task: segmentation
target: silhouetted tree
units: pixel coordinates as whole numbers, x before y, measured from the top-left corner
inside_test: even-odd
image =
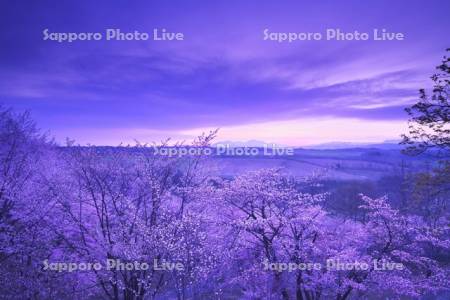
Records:
[[[436,149],[446,156],[450,155],[450,104],[449,100],[450,84],[450,58],[445,55],[441,63],[437,68],[438,72],[431,77],[433,84],[431,95],[428,95],[424,88],[420,90],[420,101],[406,110],[410,117],[409,124],[409,133],[402,135],[403,139],[402,144],[408,145],[405,152],[411,154],[419,154],[431,149]],[[450,48],[446,50],[450,51]]]

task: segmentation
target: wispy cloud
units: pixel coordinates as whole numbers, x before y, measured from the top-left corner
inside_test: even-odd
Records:
[[[108,135],[113,141],[116,128],[121,128],[117,140],[128,139],[136,133],[136,127],[147,132],[144,136],[182,135],[183,130],[196,130],[200,128],[240,128],[251,124],[272,124],[292,120],[357,120],[371,130],[373,122],[391,123],[396,129],[406,118],[403,108],[417,100],[417,90],[427,85],[428,78],[446,45],[442,38],[450,21],[439,17],[443,13],[442,4],[404,3],[404,6],[387,2],[382,5],[352,3],[352,11],[343,4],[338,9],[325,3],[318,7],[296,1],[286,5],[291,9],[281,12],[275,4],[262,7],[235,3],[221,6],[181,4],[175,8],[171,5],[152,3],[140,4],[139,9],[127,13],[108,4],[95,10],[82,4],[59,3],[56,8],[61,13],[49,15],[44,2],[30,11],[21,9],[21,5],[5,5],[4,26],[0,26],[0,42],[4,45],[0,57],[0,101],[18,108],[31,109],[42,127],[82,137],[82,132],[90,140]],[[370,30],[380,26],[406,33],[407,41],[386,43],[350,41],[350,42],[305,42],[281,44],[261,40],[264,27],[275,31],[323,31],[326,27],[341,27],[346,30]],[[108,27],[119,27],[125,30],[151,31],[153,27],[185,32],[186,41],[166,44],[152,41],[99,43],[78,42],[70,44],[42,41],[42,29],[49,28],[54,31],[101,31]],[[432,31],[411,25],[419,18],[434,28]],[[392,12],[387,15],[385,9],[387,3]],[[19,23],[9,17],[13,11]],[[277,134],[288,140],[280,128]],[[292,141],[297,141],[295,135],[291,134]]]

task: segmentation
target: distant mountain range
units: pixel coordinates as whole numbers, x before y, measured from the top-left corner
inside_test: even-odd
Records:
[[[230,148],[248,147],[261,148],[265,146],[270,146],[274,145],[281,148],[283,147],[287,147],[287,146],[274,143],[266,142],[258,140],[250,140],[248,141],[221,141],[214,144],[212,145],[215,146],[227,146]]]
[[[320,150],[331,149],[339,149],[362,148],[373,148],[389,150],[399,150],[405,147],[399,144],[400,140],[387,140],[381,143],[364,143],[342,142],[332,142],[314,145],[298,147],[293,148],[314,149]],[[289,146],[272,143],[268,143],[263,141],[257,140],[250,140],[248,141],[223,141],[213,144],[213,146],[227,146],[231,148],[246,147],[263,147],[269,145],[274,145],[280,148],[287,147]]]
[[[363,143],[341,142],[333,142],[320,144],[316,145],[301,147],[307,149],[339,149],[360,148],[373,148],[389,150],[399,150],[404,148],[404,146],[399,144],[400,140],[389,140],[381,143]]]

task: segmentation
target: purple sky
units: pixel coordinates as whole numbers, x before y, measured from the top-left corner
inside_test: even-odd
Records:
[[[291,145],[303,145],[334,141],[375,142],[398,137],[406,125],[404,107],[416,101],[418,88],[430,86],[429,77],[450,43],[449,35],[450,23],[450,1],[408,1],[320,1],[305,3],[301,1],[185,1],[117,1],[113,2],[87,1],[35,1],[31,2],[1,1],[0,9],[0,103],[19,109],[31,110],[40,127],[48,130],[60,140],[68,136],[82,143],[107,144],[115,145],[121,142],[158,140],[170,136],[176,139],[188,139],[208,129],[221,127],[219,140],[241,140],[256,139]],[[155,28],[184,33],[185,41],[90,41],[67,43],[44,41],[42,32],[46,27],[52,32],[103,32],[107,28],[119,28],[123,31],[151,32]],[[375,28],[404,33],[405,41],[302,41],[283,43],[263,40],[263,31],[266,27],[273,32],[323,32],[328,28],[339,28],[343,31],[371,32]]]

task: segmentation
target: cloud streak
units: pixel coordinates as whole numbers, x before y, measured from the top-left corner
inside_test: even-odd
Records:
[[[320,128],[320,141],[325,141],[325,123],[333,130],[333,119],[338,124],[361,122],[368,131],[368,140],[377,135],[381,139],[392,138],[392,132],[387,130],[385,135],[375,129],[376,124],[392,124],[396,129],[406,118],[403,108],[417,100],[417,90],[427,84],[427,80],[446,45],[441,36],[450,23],[447,18],[442,18],[442,6],[448,6],[448,2],[404,2],[404,6],[391,4],[362,6],[352,1],[339,5],[321,4],[317,7],[302,3],[287,3],[282,11],[271,5],[262,7],[255,3],[244,4],[231,2],[224,7],[179,3],[175,5],[141,3],[124,11],[121,3],[113,6],[100,3],[97,9],[70,2],[54,6],[42,1],[31,10],[19,4],[2,4],[6,16],[0,30],[0,42],[5,46],[0,61],[4,67],[0,71],[0,97],[5,104],[21,109],[32,109],[40,125],[59,133],[66,132],[78,137],[87,134],[86,140],[104,142],[95,132],[109,132],[109,142],[131,139],[133,135],[158,138],[162,132],[178,135],[203,128],[241,128],[302,120],[325,119]],[[375,26],[404,32],[408,38],[403,42],[382,43],[368,42],[312,42],[284,45],[262,41],[262,30],[268,26],[278,30],[322,30],[328,26],[339,26],[345,29],[367,30]],[[57,31],[84,31],[103,30],[107,27],[149,31],[158,26],[185,33],[187,40],[179,43],[129,42],[83,42],[64,44],[42,41],[42,29],[47,28]],[[277,136],[266,136],[291,144],[304,141],[289,127],[281,127],[292,135],[286,136],[280,128]],[[425,23],[433,25],[432,32],[411,24],[412,20],[420,17]],[[236,132],[235,140],[240,138],[238,131],[224,130],[227,139],[234,139],[230,132]],[[332,140],[351,140],[351,136],[339,135]],[[80,12],[80,18],[72,17],[73,12]],[[354,140],[363,138],[354,131]]]

